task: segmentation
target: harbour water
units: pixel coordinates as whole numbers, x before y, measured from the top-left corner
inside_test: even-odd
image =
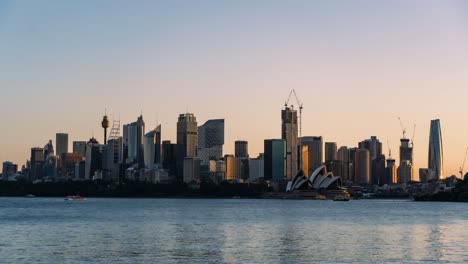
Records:
[[[90,198],[85,201],[65,201],[59,198],[0,198],[0,263],[461,263],[468,262],[468,203],[439,203],[384,200],[355,200],[348,202],[325,201],[214,199],[104,199]]]

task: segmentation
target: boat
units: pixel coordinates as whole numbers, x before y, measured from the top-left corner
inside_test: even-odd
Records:
[[[36,196],[32,194],[28,194],[23,197],[27,198],[35,198]]]
[[[349,197],[342,195],[338,195],[334,197],[333,200],[334,201],[348,201],[350,200]]]
[[[65,199],[65,200],[70,201],[82,201],[86,200],[86,198],[79,195],[74,195],[76,196],[67,196]]]

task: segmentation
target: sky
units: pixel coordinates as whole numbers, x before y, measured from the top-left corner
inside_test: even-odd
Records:
[[[414,123],[414,164],[416,178],[420,167],[427,167],[430,119],[440,119],[442,128],[445,175],[458,174],[468,143],[468,1],[430,0],[396,1],[307,1],[244,0],[232,1],[201,0],[197,1],[119,1],[113,0],[85,1],[16,1],[0,0],[0,87],[1,91],[0,132],[0,161],[10,160],[21,165],[29,158],[31,146],[43,146],[59,132],[69,133],[71,140],[87,140],[93,135],[103,142],[103,133],[100,123],[105,110],[111,120],[119,118],[122,124],[134,122],[142,112],[148,131],[161,122],[163,139],[175,141],[177,117],[181,112],[195,113],[199,126],[209,119],[225,118],[225,154],[233,153],[235,139],[248,140],[250,156],[263,152],[263,138],[281,138],[281,111],[291,89],[295,89],[303,105],[302,136],[322,136],[326,142],[337,142],[338,146],[356,147],[359,141],[376,136],[382,141],[385,155],[391,147],[392,156],[398,160],[399,139],[403,136],[398,116],[407,130],[407,137],[412,137]]]

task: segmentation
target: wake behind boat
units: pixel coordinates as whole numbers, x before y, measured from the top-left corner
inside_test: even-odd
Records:
[[[67,196],[65,199],[65,200],[70,201],[82,201],[86,200],[86,198],[79,195],[74,195],[76,196]]]

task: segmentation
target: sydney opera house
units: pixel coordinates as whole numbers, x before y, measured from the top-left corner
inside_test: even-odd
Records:
[[[322,165],[315,169],[311,175],[307,177],[302,170],[299,172],[293,180],[288,182],[286,189],[286,194],[285,198],[308,198],[312,199],[327,198],[334,199],[339,196],[349,197],[349,193],[346,189],[342,187],[341,176],[334,176],[332,172],[327,172],[326,166]]]

